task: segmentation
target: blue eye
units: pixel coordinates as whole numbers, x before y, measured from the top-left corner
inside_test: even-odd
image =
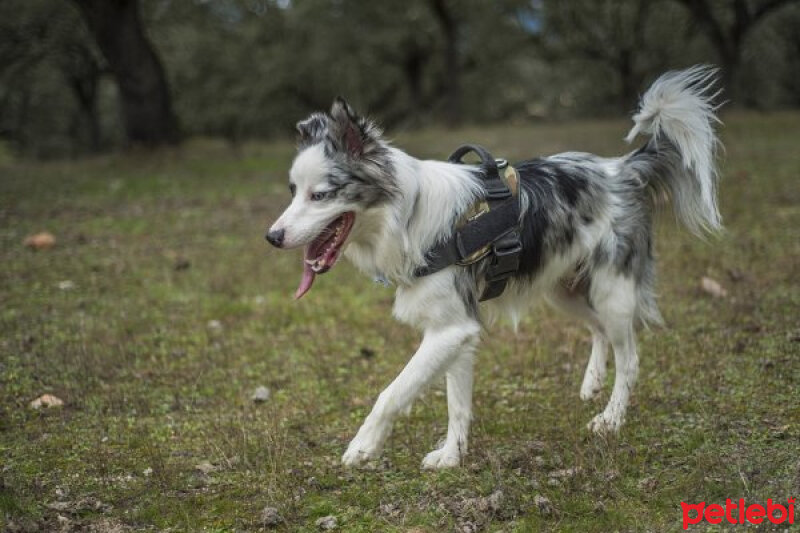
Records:
[[[320,201],[326,198],[326,197],[328,193],[326,192],[315,192],[311,194],[310,199],[313,201]]]

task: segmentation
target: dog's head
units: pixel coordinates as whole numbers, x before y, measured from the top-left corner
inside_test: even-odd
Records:
[[[358,116],[342,98],[336,98],[329,113],[315,113],[297,124],[299,135],[298,152],[289,174],[289,189],[292,195],[292,202],[269,230],[266,237],[269,242],[278,248],[292,248],[306,246],[303,266],[304,272],[295,297],[300,298],[311,288],[315,275],[327,272],[336,262],[359,215],[388,201],[398,193],[387,144],[382,140],[380,129],[368,119]]]

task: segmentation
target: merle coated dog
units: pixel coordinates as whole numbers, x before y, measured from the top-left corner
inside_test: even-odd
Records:
[[[424,331],[424,338],[402,372],[382,393],[342,458],[346,465],[356,465],[379,455],[397,416],[407,411],[425,387],[441,377],[446,377],[449,422],[445,443],[424,458],[424,468],[458,466],[466,451],[471,412],[474,352],[483,326],[498,314],[509,313],[513,320],[540,298],[584,322],[592,332],[592,350],[579,394],[583,400],[595,397],[605,382],[608,346],[613,348],[616,376],[608,405],[587,424],[592,431],[602,433],[619,431],[638,372],[635,326],[662,321],[656,304],[652,225],[655,207],[668,196],[680,221],[697,234],[721,228],[716,198],[715,152],[719,144],[714,129],[717,122],[711,91],[716,71],[705,67],[697,67],[662,75],[643,96],[627,141],[641,134],[648,140],[628,155],[612,158],[573,152],[518,162],[522,251],[519,269],[500,298],[478,303],[484,283],[485,262],[446,268],[425,278],[414,275],[426,262],[426,251],[450,236],[459,220],[485,194],[478,166],[419,160],[390,145],[373,122],[356,114],[344,100],[336,99],[329,113],[316,113],[299,123],[299,149],[290,171],[291,204],[268,231],[267,240],[279,248],[305,247],[302,278],[295,297],[308,293],[316,276],[333,268],[342,252],[365,274],[396,284],[395,317]]]

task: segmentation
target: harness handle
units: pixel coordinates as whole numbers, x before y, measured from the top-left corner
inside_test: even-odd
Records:
[[[476,154],[480,158],[482,166],[484,167],[487,172],[487,176],[492,177],[498,177],[498,170],[497,163],[493,156],[484,148],[482,146],[471,144],[465,144],[456,149],[447,160],[452,163],[463,163],[463,157],[471,152]]]

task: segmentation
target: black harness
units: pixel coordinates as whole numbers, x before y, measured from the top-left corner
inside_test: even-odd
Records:
[[[463,164],[463,157],[472,151],[480,157],[485,194],[468,215],[456,228],[450,237],[432,247],[426,254],[426,266],[417,269],[414,276],[421,277],[432,274],[452,265],[467,266],[483,259],[487,260],[485,275],[486,286],[479,301],[489,300],[501,295],[506,287],[508,278],[518,270],[519,258],[522,248],[520,236],[520,209],[518,189],[518,178],[515,170],[504,160],[495,160],[487,150],[477,145],[462,145],[447,160],[452,163]],[[506,179],[501,178],[501,170]]]

